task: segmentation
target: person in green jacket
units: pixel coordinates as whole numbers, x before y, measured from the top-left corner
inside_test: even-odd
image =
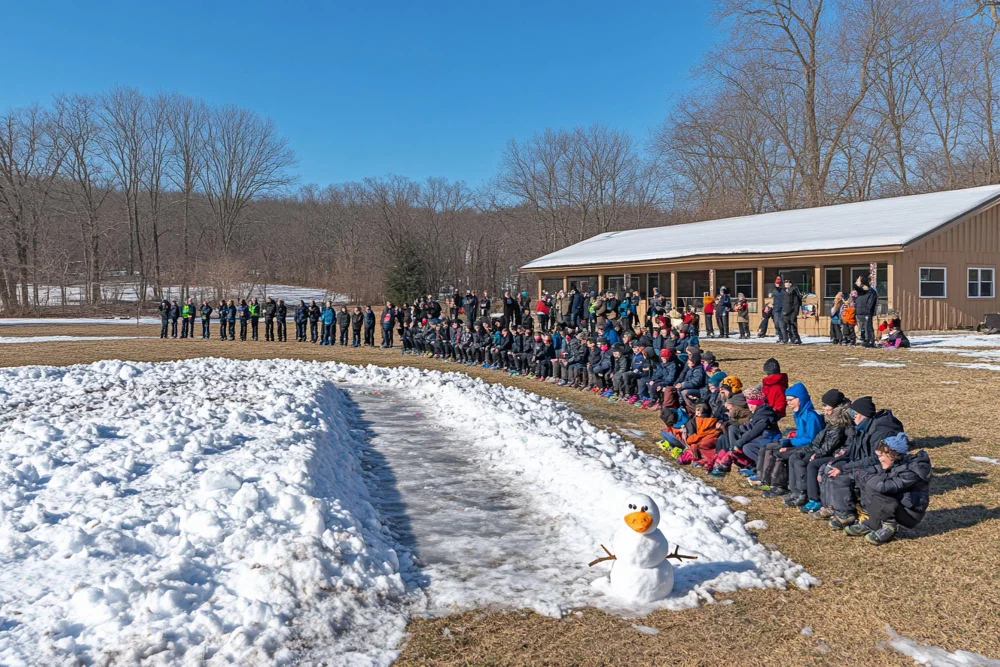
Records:
[[[257,342],[258,338],[258,324],[261,313],[261,308],[257,298],[253,298],[248,306],[250,319],[252,340]]]
[[[181,335],[182,339],[190,337],[194,339],[194,320],[196,308],[191,298],[188,298],[182,306],[181,311],[182,324]]]

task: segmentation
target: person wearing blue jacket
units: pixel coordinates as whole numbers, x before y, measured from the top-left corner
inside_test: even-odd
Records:
[[[219,301],[217,311],[219,319],[219,339],[225,341],[227,338],[227,326],[229,315],[229,311],[227,303],[224,299]]]
[[[206,340],[210,339],[210,320],[213,309],[207,300],[205,300],[200,308],[200,312],[202,323],[202,338]]]
[[[330,302],[328,300],[321,311],[320,320],[322,324],[322,330],[321,345],[333,345],[334,343],[336,314]]]
[[[675,385],[684,401],[690,401],[692,404],[700,400],[702,389],[707,386],[707,376],[704,368],[701,362],[701,356],[700,352],[694,351],[689,355],[685,366]]]
[[[797,382],[785,390],[787,405],[792,411],[795,424],[794,437],[784,437],[778,441],[767,445],[761,455],[761,464],[758,468],[763,483],[772,487],[764,492],[764,497],[776,497],[788,495],[788,460],[797,448],[810,445],[816,436],[825,426],[823,416],[815,410],[807,389],[803,383]]]
[[[611,346],[621,342],[620,336],[614,326],[614,323],[610,320],[605,320],[602,333],[602,337],[606,339]]]

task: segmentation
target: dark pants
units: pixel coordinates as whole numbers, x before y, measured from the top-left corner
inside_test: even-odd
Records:
[[[785,332],[786,342],[798,344],[801,342],[797,326],[797,314],[791,314],[789,315],[783,315],[783,327]]]
[[[169,321],[168,319],[161,319],[161,327],[160,338],[168,338]]]
[[[873,530],[879,530],[884,522],[894,522],[908,528],[913,528],[921,521],[922,515],[911,514],[896,498],[879,493],[870,491],[865,486],[861,491],[862,499],[862,505],[868,514],[867,524]]]
[[[341,327],[340,340],[340,345],[345,346],[348,344],[348,328],[345,326]]]
[[[227,332],[228,322],[227,320],[220,320],[219,333],[220,340],[226,340],[227,336]]]
[[[274,341],[274,322],[273,318],[265,318],[265,341]]]
[[[247,337],[247,329],[248,321],[244,319],[240,319],[240,341],[246,341]],[[254,335],[254,339],[256,339],[256,335]]]
[[[738,326],[740,334],[740,338],[744,338],[748,339],[751,337],[749,323],[747,322],[738,322]]]
[[[171,337],[176,338],[178,337],[177,320],[173,319],[169,322],[171,322]]]
[[[374,325],[366,325],[364,331],[364,344],[370,346],[374,346],[375,341],[374,338]]]
[[[873,318],[870,316],[857,316],[862,343],[867,347],[873,347],[875,344],[873,324]]]
[[[254,341],[258,340],[259,326],[259,317],[251,317],[251,324],[252,338]],[[240,339],[246,339],[244,337]]]
[[[361,345],[361,330],[357,328],[352,328],[352,346],[356,347]]]
[[[713,319],[713,314],[706,314],[704,318],[705,327],[706,331],[706,335],[710,337],[714,336]]]
[[[318,321],[310,320],[309,324],[310,334],[310,339],[312,343],[316,343],[318,339]]]
[[[306,341],[306,321],[296,321],[296,341]]]
[[[844,338],[841,324],[831,322],[830,327],[830,338],[832,343],[837,344],[842,343]]]
[[[277,335],[278,341],[285,342],[287,341],[287,321],[283,318],[278,318],[277,321]]]
[[[202,335],[203,339],[210,339],[210,319],[206,318],[202,318]]]
[[[393,347],[393,330],[391,326],[387,327],[382,327],[382,346],[389,348]]]
[[[787,335],[785,331],[783,318],[780,313],[775,312],[775,313],[772,317],[775,327],[777,337],[780,342],[787,342]]]
[[[335,331],[336,325],[333,323],[329,324],[323,324],[322,335],[322,344],[327,345],[334,345]]]
[[[181,333],[180,338],[185,339],[189,336],[189,325],[189,318],[185,317],[186,318],[182,318],[181,329]],[[190,334],[193,335],[193,331],[191,331]]]
[[[857,340],[855,330],[855,325],[845,323],[841,325],[842,335],[842,341],[847,344],[852,345],[856,344]]]
[[[228,321],[229,340],[235,340],[236,320],[231,318]],[[244,335],[245,340],[245,324],[243,325]]]

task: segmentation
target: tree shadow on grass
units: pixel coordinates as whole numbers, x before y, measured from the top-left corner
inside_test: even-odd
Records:
[[[932,468],[934,474],[931,479],[930,488],[931,495],[940,495],[961,488],[969,487],[989,481],[989,477],[986,473],[962,471],[953,473],[951,468]]]
[[[911,539],[943,534],[954,530],[972,527],[989,520],[1000,519],[1000,507],[988,508],[981,504],[953,508],[933,509],[928,511],[920,524],[911,529],[903,529],[901,536]]]
[[[954,444],[970,442],[970,438],[963,436],[923,436],[925,437],[913,438],[910,441],[910,451],[922,449],[932,449],[949,445]]]

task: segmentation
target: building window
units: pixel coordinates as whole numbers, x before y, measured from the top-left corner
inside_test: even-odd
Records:
[[[598,279],[596,275],[590,276],[570,276],[568,279],[570,289],[576,288],[578,292],[586,294],[592,291],[596,291],[598,288]]]
[[[547,292],[548,294],[553,295],[563,289],[563,278],[544,278],[541,284],[543,292]]]
[[[990,268],[968,268],[968,298],[993,298],[995,293],[994,290],[994,269]]]
[[[842,279],[842,267],[827,267],[824,271],[824,296],[828,299],[834,299],[838,293],[843,290]]]
[[[946,298],[947,294],[946,285],[946,268],[942,267],[919,267],[919,296],[922,298]]]
[[[734,278],[734,289],[732,293],[734,297],[741,293],[748,299],[752,299],[756,297],[754,279],[754,270],[736,270]]]
[[[811,268],[804,268],[800,269],[783,269],[779,272],[783,279],[787,281],[791,281],[803,295],[814,293],[814,287],[812,283],[815,271]]]

